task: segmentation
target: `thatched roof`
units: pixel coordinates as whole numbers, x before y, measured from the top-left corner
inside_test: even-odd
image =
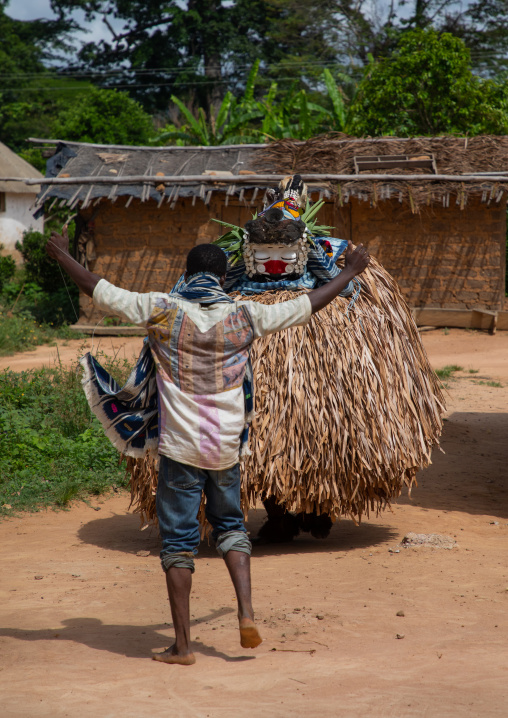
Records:
[[[304,143],[283,140],[266,146],[258,156],[256,165],[259,171],[268,170],[285,174],[310,172],[325,175],[352,175],[330,183],[330,188],[340,205],[347,203],[351,195],[374,204],[385,199],[396,198],[410,205],[415,212],[421,204],[441,203],[448,207],[452,200],[463,208],[471,194],[480,195],[484,202],[501,201],[508,191],[508,136],[480,136],[465,138],[447,136],[439,137],[395,138],[391,137],[362,139],[337,136],[333,138],[314,138]],[[397,155],[420,159],[424,157],[433,157],[433,168],[419,167],[416,173],[414,166],[381,169],[374,174],[372,169],[356,171],[355,158],[367,156],[392,157]]]
[[[4,144],[0,142],[0,192],[11,193],[36,194],[40,191],[40,185],[37,184],[29,186],[17,180],[19,178],[27,178],[39,180],[43,179],[43,175],[35,168],[11,150]]]
[[[243,200],[245,189],[273,187],[288,173],[300,173],[313,191],[326,196],[334,196],[341,206],[354,196],[375,206],[379,201],[394,198],[406,203],[415,211],[423,204],[442,203],[445,207],[454,201],[463,208],[472,194],[479,195],[484,202],[501,201],[508,190],[508,137],[480,136],[469,138],[446,137],[426,138],[354,138],[338,136],[314,138],[308,141],[283,140],[266,145],[235,145],[211,147],[142,147],[99,145],[48,140],[32,140],[56,146],[55,154],[48,162],[47,179],[38,198],[39,207],[51,198],[73,208],[79,204],[84,207],[103,198],[113,201],[120,197],[156,200],[159,206],[166,202],[174,206],[178,197],[191,196],[208,203],[213,192],[224,192],[226,196],[239,195]]]

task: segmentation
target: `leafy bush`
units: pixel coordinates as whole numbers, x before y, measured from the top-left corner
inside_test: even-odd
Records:
[[[2,291],[4,286],[5,282],[11,279],[14,275],[16,268],[15,261],[9,256],[0,256],[0,292]]]
[[[33,230],[24,231],[22,243],[17,243],[16,247],[23,257],[27,281],[36,283],[43,291],[50,292],[54,291],[55,287],[63,286],[63,281],[55,261],[49,257],[45,249],[46,244],[51,234],[52,228],[48,226],[43,233]]]
[[[71,499],[106,492],[110,487],[126,486],[124,467],[119,464],[119,454],[106,437],[100,424],[90,411],[80,382],[81,372],[76,372],[76,367],[66,368],[60,366],[17,373],[10,371],[0,372],[0,394],[2,398],[0,409],[0,515],[20,510],[34,510],[46,506],[65,506]],[[122,382],[130,368],[128,363],[117,361],[107,366]]]
[[[394,52],[388,57],[372,63],[367,67],[350,110],[350,117],[347,129],[351,134],[408,136],[421,135],[458,134],[478,135],[483,133],[504,134],[508,133],[507,86],[472,74],[470,53],[463,41],[449,33],[441,34],[432,29],[417,29],[406,33],[402,36]]]
[[[63,273],[54,260],[50,259],[44,249],[51,232],[51,226],[48,226],[43,233],[31,230],[24,233],[22,242],[15,245],[24,258],[24,276],[20,277],[17,282],[5,287],[4,294],[11,295],[21,292],[22,298],[21,305],[23,309],[29,310],[37,321],[59,325],[66,323],[73,323],[77,321],[79,302],[79,292],[77,286],[68,278],[64,277]],[[72,224],[69,228],[71,240],[71,252],[73,242],[74,228]]]
[[[60,338],[68,339],[81,337],[68,328],[68,323],[77,321],[79,309],[79,293],[77,287],[69,279],[65,280],[58,266],[46,255],[45,246],[52,227],[48,226],[44,233],[33,231],[24,232],[22,243],[16,244],[24,259],[24,265],[21,269],[6,263],[6,272],[1,275],[2,265],[0,261],[0,355],[4,356],[20,351],[25,351]],[[1,281],[2,275],[6,279]],[[71,224],[71,237],[73,228]]]
[[[0,356],[7,356],[17,352],[27,351],[43,344],[53,343],[57,339],[71,339],[81,338],[82,335],[72,330],[65,324],[57,326],[46,323],[39,324],[28,310],[21,310],[8,316],[5,312],[0,310]]]
[[[10,256],[0,256],[0,292],[2,291],[4,284],[14,276],[16,269],[16,265],[14,259]],[[0,250],[3,250],[3,245],[0,244]]]
[[[143,109],[140,104],[131,98],[125,92],[114,90],[91,88],[86,93],[83,98],[79,98],[65,110],[59,113],[58,118],[52,128],[54,136],[64,138],[68,141],[76,141],[120,145],[147,145],[153,132],[153,125],[151,117]]]

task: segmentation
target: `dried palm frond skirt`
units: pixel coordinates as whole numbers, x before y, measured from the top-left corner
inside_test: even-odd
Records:
[[[417,471],[430,463],[432,446],[439,444],[444,403],[439,381],[430,365],[411,314],[395,280],[373,259],[367,270],[359,277],[361,292],[353,308],[347,309],[351,299],[339,297],[315,315],[305,327],[297,327],[257,340],[252,346],[256,417],[251,428],[250,445],[252,455],[244,460],[242,475],[242,504],[245,511],[254,506],[257,499],[272,497],[289,511],[326,513],[334,520],[342,516],[358,521],[371,511],[378,512],[399,496],[404,486],[411,488]],[[128,469],[132,477],[132,502],[144,521],[155,521],[155,494],[157,475],[155,462],[147,457],[143,460],[128,459]],[[280,291],[241,298],[270,304],[294,298],[295,293]]]

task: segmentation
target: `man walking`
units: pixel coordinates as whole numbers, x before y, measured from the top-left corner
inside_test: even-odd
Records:
[[[142,294],[118,288],[80,265],[70,256],[65,228],[62,236],[54,232],[45,248],[100,310],[118,315],[127,321],[147,328],[150,348],[156,364],[159,412],[159,475],[156,501],[159,526],[162,542],[161,561],[165,574],[175,633],[175,644],[153,658],[158,661],[188,665],[196,662],[190,643],[190,614],[189,601],[195,556],[200,538],[197,516],[203,492],[206,498],[206,516],[213,529],[212,536],[230,574],[237,598],[241,647],[254,649],[262,641],[255,623],[251,597],[250,562],[251,544],[245,529],[240,503],[239,453],[246,423],[250,397],[245,382],[250,346],[255,339],[287,328],[306,324],[312,314],[327,305],[368,265],[370,256],[362,245],[353,251],[349,244],[344,270],[325,285],[289,301],[273,305],[231,299],[222,289],[227,269],[226,255],[219,247],[207,244],[195,246],[188,254],[185,282],[176,293],[151,292]]]

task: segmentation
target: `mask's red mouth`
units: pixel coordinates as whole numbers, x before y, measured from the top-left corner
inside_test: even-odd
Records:
[[[286,267],[287,267],[287,263],[280,260],[270,260],[264,263],[266,273],[273,274],[283,274],[287,272]]]

